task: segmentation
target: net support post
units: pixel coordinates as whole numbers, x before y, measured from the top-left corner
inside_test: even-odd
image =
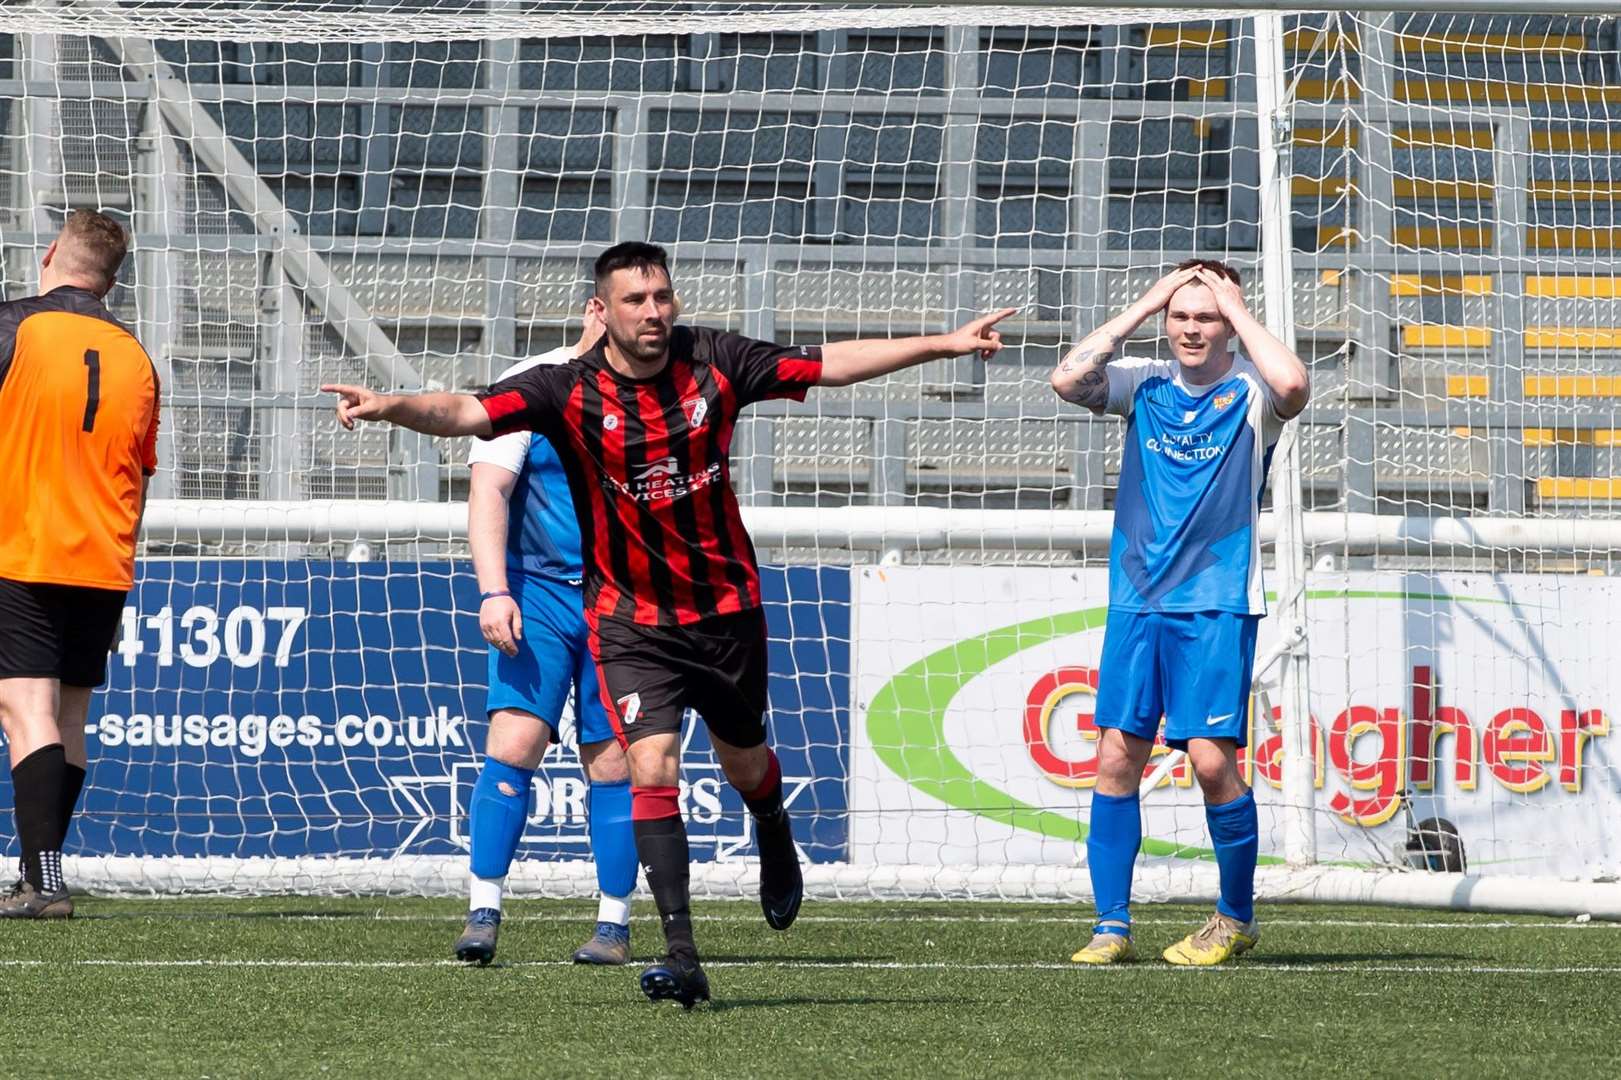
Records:
[[[874,421],[873,443],[874,451],[870,483],[873,503],[884,505],[900,505],[906,501],[906,471],[907,434],[905,421],[895,417],[886,417]]]
[[[636,105],[621,103],[615,110],[613,124],[613,158],[615,165],[611,180],[615,218],[615,241],[650,241],[650,213],[649,150],[646,137],[646,113],[639,101]]]
[[[183,172],[178,150],[158,109],[149,101],[143,110],[144,161],[137,179],[133,222],[138,232],[168,238],[166,243],[137,249],[139,281],[140,340],[152,359],[162,387],[174,393],[174,341],[178,327],[175,298],[180,281],[180,262],[173,244],[188,231],[184,219]],[[175,423],[160,423],[157,444],[159,470],[152,478],[147,497],[159,500],[174,497],[177,462],[175,447]],[[199,276],[205,272],[199,252],[192,272]],[[148,83],[157,77],[155,70],[137,71]]]
[[[1311,749],[1308,657],[1305,645],[1306,620],[1304,583],[1307,553],[1304,545],[1299,421],[1287,425],[1274,455],[1273,504],[1277,522],[1275,553],[1280,632],[1290,637],[1291,647],[1283,654],[1280,691],[1284,748],[1283,777],[1283,854],[1289,865],[1305,865],[1317,861],[1314,819],[1315,773]],[[1289,227],[1290,199],[1287,153],[1290,137],[1284,79],[1282,18],[1274,13],[1254,16],[1261,207],[1262,267],[1265,325],[1283,343],[1294,349],[1292,236]]]
[[[1492,339],[1488,388],[1493,414],[1502,417],[1501,427],[1488,441],[1490,460],[1489,512],[1493,515],[1522,517],[1527,511],[1527,475],[1523,423],[1526,412],[1525,387],[1525,322],[1524,279],[1521,264],[1529,212],[1528,202],[1531,179],[1531,122],[1528,114],[1513,112],[1499,121],[1493,138],[1494,226],[1493,244],[1498,272],[1491,283],[1496,317]]]
[[[1070,490],[1068,506],[1073,510],[1104,510],[1105,472],[1107,457],[1107,423],[1086,416],[1070,420],[1066,425],[1069,430]]]
[[[482,238],[503,252],[484,257],[487,317],[482,332],[483,353],[488,357],[489,369],[482,377],[491,380],[518,359],[516,336],[516,300],[515,261],[508,252],[515,239],[518,211],[521,199],[519,108],[507,105],[485,107],[486,178],[479,225]],[[489,90],[504,99],[520,89],[518,71],[519,41],[508,36],[485,41],[486,82]],[[488,0],[491,14],[514,13],[519,6],[510,0]]]
[[[27,196],[36,247],[31,268],[37,286],[40,256],[55,231],[47,208],[59,200],[66,205],[66,182],[60,171],[60,164],[52,169],[51,133],[58,129],[57,120],[58,107],[45,95],[30,94],[25,98],[21,113],[26,126]],[[18,36],[24,50],[23,75],[28,82],[57,83],[57,41],[53,35],[37,33]]]
[[[270,429],[262,432],[264,452],[261,487],[265,497],[272,500],[295,500],[303,497],[300,446],[300,413],[295,403],[299,389],[299,361],[302,355],[305,320],[304,306],[284,273],[280,259],[273,255],[261,260],[260,311],[261,325],[271,328],[260,343],[259,358],[263,385],[274,395],[275,405],[258,405],[262,422]],[[289,551],[283,557],[298,557]]]
[[[963,254],[975,247],[974,199],[978,118],[979,27],[949,26],[945,30],[946,52],[946,79],[949,105],[944,117],[943,158],[941,165],[941,225],[947,262],[934,269],[941,274],[944,315],[949,329],[976,316],[979,270],[968,263]],[[929,364],[923,373],[924,390],[940,396],[951,397],[984,390],[985,366],[974,355],[949,358]]]
[[[1348,193],[1349,205],[1358,208],[1355,249],[1381,256],[1396,256],[1396,234],[1393,119],[1387,115],[1369,115],[1362,118],[1359,148],[1346,146],[1345,161],[1360,164],[1343,175],[1347,182],[1356,184],[1354,196]],[[1394,350],[1395,334],[1389,277],[1365,268],[1357,270],[1353,284],[1360,308],[1349,373],[1349,397],[1379,402],[1396,397],[1401,379]],[[1360,36],[1364,60],[1361,76],[1365,100],[1379,102],[1393,101],[1392,79],[1395,25],[1392,15],[1384,14],[1370,20]]]
[[[776,422],[772,416],[762,415],[757,406],[738,418],[732,451],[734,489],[742,505],[774,505],[778,501],[775,494],[773,464],[775,456]],[[741,263],[743,296],[742,333],[758,340],[777,341],[775,280],[771,250],[768,244],[764,250]]]

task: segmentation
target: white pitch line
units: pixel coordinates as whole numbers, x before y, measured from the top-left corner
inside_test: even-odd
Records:
[[[1128,973],[1133,972],[1192,972],[1271,975],[1360,974],[1557,975],[1621,975],[1621,965],[1525,966],[1464,966],[1393,964],[1319,964],[1281,965],[1250,963],[1201,968],[1154,964],[1117,965],[1098,967],[1059,962],[983,963],[803,960],[799,961],[718,961],[704,964],[708,969],[749,968],[764,970],[990,971],[994,972],[1051,971]],[[286,959],[193,959],[167,960],[91,959],[56,961],[29,959],[0,959],[0,968],[78,967],[148,969],[334,969],[343,970],[454,969],[469,966],[453,960],[354,961]],[[575,967],[571,961],[514,961],[499,966],[512,969]]]
[[[1534,929],[1589,930],[1604,929],[1621,930],[1621,923],[1600,921],[1581,923],[1571,920],[1555,922],[1458,921],[1407,922],[1384,920],[1263,918],[1265,927],[1399,929],[1422,930],[1525,930]],[[1066,925],[1085,928],[1095,921],[1089,916],[971,916],[898,914],[890,916],[876,914],[869,916],[828,916],[800,915],[798,924],[859,924],[902,922],[948,924]],[[287,913],[264,912],[257,915],[268,921],[308,922],[460,924],[464,915],[426,915]],[[107,921],[252,920],[254,913],[134,913],[126,915],[105,915]],[[589,920],[589,914],[527,914],[508,912],[505,923],[569,923]],[[758,915],[697,915],[694,922],[725,924],[754,924],[762,921]],[[1137,926],[1183,926],[1192,919],[1140,918],[1132,920]]]

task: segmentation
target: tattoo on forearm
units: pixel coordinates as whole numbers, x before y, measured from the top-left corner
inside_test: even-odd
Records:
[[[1105,368],[1114,359],[1116,350],[1123,339],[1122,335],[1107,334],[1094,346],[1092,334],[1062,359],[1059,365],[1059,371],[1073,380],[1067,391],[1062,394],[1065,400],[1094,409],[1106,407],[1108,399],[1108,377]]]
[[[451,428],[452,410],[443,404],[430,404],[425,407],[421,417],[422,421],[422,432],[432,435],[445,435],[452,434]]]

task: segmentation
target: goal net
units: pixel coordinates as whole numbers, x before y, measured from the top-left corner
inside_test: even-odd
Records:
[[[687,320],[793,344],[938,332],[1007,305],[1009,349],[754,409],[739,426],[730,475],[761,548],[771,634],[771,725],[813,890],[832,895],[1083,896],[1108,543],[1123,429],[1056,399],[1047,378],[1060,353],[1185,257],[1223,258],[1242,273],[1250,307],[1309,364],[1314,400],[1276,452],[1262,531],[1270,592],[1243,768],[1262,805],[1262,894],[1621,913],[1621,777],[1611,724],[1621,680],[1612,659],[1621,360],[1621,89],[1616,18],[1596,14],[1304,12],[1037,5],[553,0],[201,3],[83,1],[0,9],[0,288],[25,296],[64,213],[91,206],[122,216],[135,242],[112,305],[153,354],[164,383],[164,426],[137,586],[88,727],[92,777],[69,846],[71,880],[104,890],[458,892],[465,874],[466,810],[484,738],[485,659],[465,538],[466,444],[383,429],[338,430],[322,382],[469,389],[576,333],[590,259],[617,239],[666,244]],[[1189,764],[1161,748],[1145,776],[1143,896],[1212,896],[1216,877]],[[512,885],[549,894],[591,889],[583,780],[571,744],[544,761]],[[753,890],[748,820],[694,723],[681,788],[701,892]],[[1127,343],[1128,355],[1164,351],[1156,320]]]

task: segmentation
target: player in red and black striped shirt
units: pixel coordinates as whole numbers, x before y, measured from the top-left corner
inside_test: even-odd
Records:
[[[740,408],[771,397],[802,399],[812,385],[849,385],[934,359],[977,353],[987,358],[1003,346],[994,325],[1013,309],[981,317],[947,335],[834,343],[795,349],[704,328],[676,327],[676,299],[662,248],[633,241],[610,248],[596,261],[593,309],[608,329],[599,346],[568,364],[532,368],[477,395],[379,395],[360,387],[336,386],[340,422],[380,418],[427,434],[488,436],[530,427],[549,438],[565,465],[582,533],[587,613],[606,706],[629,753],[638,854],[662,917],[670,955],[641,976],[648,997],[691,1004],[708,997],[708,984],[698,964],[688,905],[688,845],[677,802],[681,716],[687,706],[703,715],[727,779],[739,790],[755,821],[761,856],[761,904],[769,925],[786,930],[799,912],[802,879],[775,756],[764,741],[767,698],[766,635],[756,558],[730,484],[728,452]]]

